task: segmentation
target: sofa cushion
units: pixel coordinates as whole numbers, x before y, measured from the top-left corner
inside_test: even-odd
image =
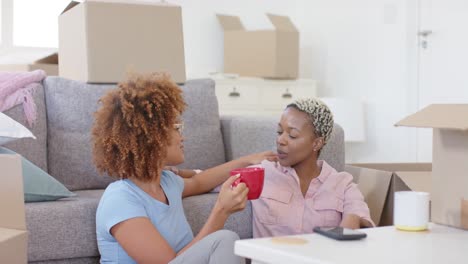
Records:
[[[179,166],[182,168],[205,169],[218,165],[226,161],[219,114],[217,98],[215,94],[215,82],[210,79],[189,80],[182,87],[184,98],[188,106],[182,117],[185,124],[184,135],[185,140],[184,144],[185,156],[185,162]]]
[[[26,204],[26,216],[27,228],[29,232],[28,253],[28,261],[31,262],[49,260],[57,260],[70,258],[87,258],[99,256],[96,239],[96,232],[95,213],[101,196],[104,190],[84,190],[76,192],[77,196],[53,202],[35,203]],[[204,195],[192,196],[184,199],[183,204],[186,216],[194,234],[197,234],[209,216],[214,205],[217,199],[217,193],[202,194]],[[252,215],[250,201],[244,210],[231,215],[224,228],[234,231],[242,238],[252,238],[252,227],[251,223]]]
[[[104,188],[113,180],[107,176],[99,176],[92,160],[92,147],[90,139],[90,133],[94,120],[93,113],[97,110],[99,98],[108,90],[117,87],[113,85],[104,85],[88,84],[57,77],[48,77],[44,82],[47,104],[48,126],[48,148],[49,172],[71,190]],[[217,101],[212,80],[193,80],[185,83],[182,87],[184,98],[189,106],[182,117],[185,123],[185,154],[186,160],[182,167],[197,168],[205,169],[224,162],[225,158],[219,118]]]
[[[343,128],[338,124],[335,123],[332,134],[329,140],[322,150],[320,154],[319,159],[325,160],[326,162],[338,171],[344,171],[345,167],[345,146],[344,137],[345,137]]]
[[[48,171],[47,160],[47,120],[45,103],[44,98],[44,87],[38,84],[33,96],[37,111],[37,118],[32,128],[27,125],[27,123],[22,105],[18,105],[4,112],[4,113],[20,123],[31,131],[37,139],[27,138],[5,144],[4,146],[20,154],[33,163],[45,171]]]
[[[63,198],[75,196],[76,195],[71,192],[64,186],[54,178],[22,156],[22,169],[24,188],[24,202],[31,202],[52,201],[57,200]],[[0,154],[17,154],[15,152],[3,147],[0,147]]]
[[[35,261],[99,256],[96,240],[95,214],[99,200],[104,190],[89,190],[87,191],[76,191],[77,196],[72,198],[68,198],[53,202],[31,203],[26,204],[26,220],[28,233],[28,261]]]
[[[49,173],[71,190],[92,189],[102,188],[108,185],[112,180],[109,176],[99,176],[92,160],[92,152],[90,138],[90,132],[94,119],[93,114],[97,109],[99,98],[108,90],[115,87],[115,85],[92,85],[80,82],[57,77],[47,77],[44,82],[45,94],[47,105],[48,127],[48,151]]]

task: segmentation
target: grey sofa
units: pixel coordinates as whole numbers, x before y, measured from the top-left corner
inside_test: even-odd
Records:
[[[28,261],[34,263],[99,263],[99,254],[95,239],[95,212],[103,190],[111,180],[108,176],[98,176],[92,162],[90,136],[90,131],[93,121],[93,114],[98,106],[98,99],[109,89],[116,85],[93,85],[69,80],[57,77],[47,77],[34,96],[38,109],[38,119],[36,125],[31,129],[38,139],[22,139],[6,146],[19,153],[49,173],[74,192],[78,196],[51,202],[26,203],[26,220],[29,233],[28,248]],[[273,149],[278,118],[249,118],[230,116],[219,116],[213,80],[189,80],[182,87],[188,108],[183,117],[186,128],[184,133],[185,139],[186,162],[180,167],[205,169],[249,153]],[[194,233],[198,232],[206,220],[217,197],[217,193],[209,193],[184,199],[185,212]],[[336,126],[331,140],[322,153],[322,157],[338,170],[344,170],[344,134],[340,127]],[[250,203],[246,209],[231,216],[227,222],[225,228],[235,231],[243,238],[252,238],[251,210]],[[18,106],[5,113],[24,124],[22,107]]]

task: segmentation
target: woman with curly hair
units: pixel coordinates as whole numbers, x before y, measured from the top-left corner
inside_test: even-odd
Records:
[[[186,107],[181,89],[164,74],[150,74],[148,75],[134,75],[101,98],[101,106],[95,115],[95,122],[92,132],[94,161],[99,171],[118,179],[107,187],[99,203],[96,215],[97,240],[102,263],[239,263],[240,259],[233,252],[234,241],[240,238],[233,231],[221,230],[230,214],[243,209],[246,205],[248,189],[243,183],[231,188],[237,177],[229,177],[229,171],[234,168],[246,166],[257,163],[266,158],[274,160],[275,156],[271,151],[250,155],[207,170],[190,178],[183,179],[170,171],[162,170],[166,166],[174,166],[184,161],[182,127],[180,116]],[[206,192],[223,183],[218,198],[207,221],[195,238],[184,214],[181,198]]]
[[[297,100],[287,106],[278,122],[276,143],[279,162],[265,160],[258,166],[265,167],[265,178],[263,191],[259,199],[252,201],[253,215],[253,237],[259,237],[289,235],[308,233],[312,233],[314,227],[329,227],[340,226],[353,229],[363,227],[370,227],[374,225],[370,217],[369,209],[356,185],[352,182],[353,178],[348,172],[338,172],[323,160],[317,160],[321,150],[330,138],[334,124],[333,116],[329,108],[322,102],[315,98]]]

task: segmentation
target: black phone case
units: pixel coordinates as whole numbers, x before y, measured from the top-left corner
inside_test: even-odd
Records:
[[[313,230],[317,233],[336,240],[357,240],[365,238],[367,235],[366,233],[356,234],[349,234],[345,235],[336,233],[336,232],[324,230],[319,227],[315,227]]]

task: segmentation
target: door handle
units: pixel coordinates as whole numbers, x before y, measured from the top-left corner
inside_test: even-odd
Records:
[[[292,98],[292,94],[290,93],[288,87],[285,92],[282,94],[282,98],[287,99],[288,99]]]
[[[233,90],[230,92],[228,96],[231,97],[240,97],[240,93],[236,90],[236,87],[233,87]]]
[[[431,30],[423,30],[418,32],[418,36],[420,36],[421,37],[420,42],[420,44],[423,49],[427,49],[428,47],[428,42],[427,37],[433,33],[433,31]]]
[[[420,36],[424,38],[425,38],[433,33],[433,31],[431,30],[423,30],[418,32],[418,36]]]

